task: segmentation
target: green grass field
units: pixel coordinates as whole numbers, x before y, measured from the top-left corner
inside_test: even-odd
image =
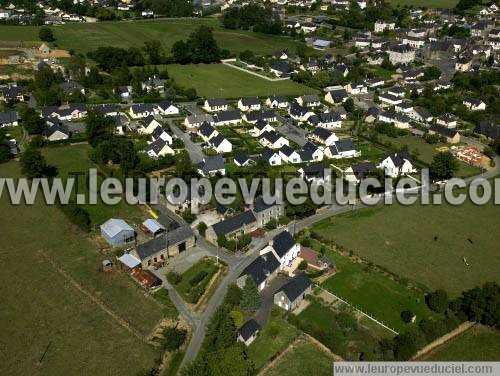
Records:
[[[317,376],[330,376],[332,373],[332,364],[333,360],[326,353],[322,351],[312,342],[304,339],[299,341],[296,345],[280,358],[276,362],[273,366],[264,373],[265,376],[279,376],[283,375],[294,376],[302,376],[306,374]]]
[[[367,270],[360,265],[335,252],[328,252],[328,257],[335,261],[338,272],[323,283],[322,287],[352,304],[398,332],[408,327],[400,318],[400,313],[404,310],[409,310],[416,314],[418,320],[428,317],[432,315],[425,303],[424,296],[410,290],[380,273]]]
[[[286,37],[280,37],[240,30],[226,30],[219,26],[219,22],[215,19],[191,19],[187,20],[167,20],[147,22],[136,21],[124,22],[108,22],[69,24],[53,27],[56,43],[59,48],[81,52],[87,52],[101,46],[111,46],[128,48],[132,46],[139,47],[147,40],[159,40],[165,49],[169,52],[173,44],[180,39],[185,39],[200,25],[207,25],[213,27],[215,37],[221,48],[227,49],[233,52],[240,52],[247,49],[259,54],[268,54],[281,49],[289,49],[294,52],[298,42]],[[16,45],[20,42],[39,42],[38,33],[38,27],[32,26],[1,26],[0,41],[9,46]]]
[[[87,174],[78,178],[78,186],[79,192],[88,196],[87,180],[85,176],[88,176],[90,168],[96,168],[93,162],[89,160],[88,154],[90,150],[90,146],[86,144],[80,144],[76,145],[69,145],[46,148],[44,151],[48,163],[58,168],[58,177],[65,179],[69,176],[69,173],[84,172]],[[87,204],[83,205],[90,215],[93,226],[99,226],[110,218],[116,217],[125,219],[135,223],[140,223],[143,218],[139,207],[127,204],[124,198],[118,205],[108,205],[103,202],[99,198],[96,205]],[[75,200],[76,194],[75,192],[71,198]]]
[[[500,331],[481,326],[478,326],[468,331],[432,352],[422,360],[435,361],[500,361]]]
[[[182,280],[174,287],[188,303],[196,304],[205,291],[207,285],[219,268],[212,259],[203,259],[198,262],[185,271],[182,275]],[[200,273],[206,273],[202,280],[193,285],[191,281]],[[200,289],[201,294],[196,294],[194,290]]]
[[[454,8],[458,2],[458,0],[389,0],[387,1],[393,5],[410,6],[416,7],[439,8]]]
[[[217,64],[201,65],[168,65],[167,70],[177,83],[184,87],[194,87],[197,91],[198,95],[206,97],[214,97],[237,98],[244,96],[258,96],[281,95],[297,96],[308,93],[314,92],[314,90],[308,87],[289,80],[273,82],[221,64]]]
[[[383,135],[379,135],[379,139],[385,144],[389,143],[398,149],[407,145],[409,151],[412,155],[416,153],[419,155],[417,159],[428,165],[432,163],[433,158],[438,152],[437,148],[445,146],[447,144],[430,144],[421,138],[410,135],[393,138]],[[459,164],[459,169],[456,176],[463,178],[480,174],[481,170],[477,167],[469,165],[458,160]]]
[[[0,253],[0,262],[3,267],[0,276],[0,295],[3,307],[0,311],[0,373],[7,375],[65,375],[72,374],[117,375],[132,374],[152,368],[157,351],[123,327],[118,320],[106,312],[103,307],[107,308],[142,335],[147,335],[163,315],[162,307],[144,296],[144,291],[123,272],[116,270],[106,274],[100,271],[102,260],[113,256],[100,254],[95,244],[69,224],[65,216],[55,206],[47,206],[39,199],[32,205],[11,205],[4,192],[0,201],[0,207],[5,218],[0,229],[3,242]],[[0,177],[19,177],[19,162],[11,161],[0,166]],[[97,303],[84,293],[77,286],[98,300],[104,306]],[[49,347],[41,365],[37,362]]]
[[[277,353],[285,350],[290,343],[299,333],[297,329],[286,321],[281,317],[282,311],[275,308],[271,313],[271,318],[256,340],[248,347],[248,356],[254,363],[255,368],[258,369],[265,365],[268,360]]]
[[[488,281],[500,281],[498,270],[500,259],[498,248],[500,237],[497,221],[500,209],[492,203],[484,206],[477,206],[467,200],[463,205],[457,206],[446,205],[417,205],[405,206],[396,204],[369,208],[324,220],[313,226],[313,231],[325,238],[345,247],[363,258],[382,266],[399,275],[421,283],[431,289],[443,288],[453,295]],[[462,261],[466,257],[469,267]]]

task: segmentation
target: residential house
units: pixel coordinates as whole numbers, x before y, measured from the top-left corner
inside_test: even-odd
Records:
[[[385,175],[390,177],[395,178],[399,176],[414,173],[417,171],[408,153],[406,152],[398,152],[394,153],[386,154],[381,161],[377,167],[378,168],[383,168],[385,172]]]
[[[163,157],[167,155],[174,155],[175,153],[168,142],[160,137],[150,143],[145,147],[144,152],[151,158],[158,158]]]
[[[198,129],[197,134],[206,142],[217,135],[219,132],[211,125],[207,122],[204,122]]]
[[[246,154],[242,153],[239,153],[235,155],[233,160],[235,165],[236,165],[239,167],[248,167],[255,164],[255,161],[250,157]]]
[[[321,105],[321,101],[317,94],[311,94],[309,95],[304,95],[297,98],[296,99],[297,103],[302,106],[307,107],[317,107]]]
[[[320,127],[316,127],[318,128],[315,128],[311,135],[311,138],[316,141],[327,146],[329,146],[340,139],[336,136],[336,134],[327,129]]]
[[[238,287],[243,288],[245,285],[247,278],[252,278],[256,284],[259,291],[263,290],[268,282],[272,280],[276,276],[280,269],[280,261],[273,252],[268,250],[267,252],[260,255],[249,265],[244,269],[237,279],[236,283]]]
[[[483,101],[479,99],[469,97],[465,97],[463,101],[463,104],[471,111],[475,111],[486,110],[486,103]]]
[[[214,137],[210,138],[209,141],[208,141],[212,148],[219,153],[228,153],[232,151],[232,145],[223,135],[219,133]]]
[[[278,166],[282,164],[282,160],[280,155],[278,151],[275,151],[267,147],[264,147],[261,152],[261,158],[265,161],[271,166]]]
[[[292,69],[289,63],[285,61],[279,60],[281,61],[276,61],[271,67],[270,71],[278,77],[288,77],[292,73]]]
[[[455,115],[448,113],[445,114],[436,118],[436,124],[449,128],[456,128],[458,122],[458,118]]]
[[[285,138],[274,131],[270,131],[272,132],[266,132],[262,133],[259,137],[259,142],[262,146],[271,148],[272,149],[279,149],[283,147],[285,145],[289,145],[289,141]]]
[[[115,89],[115,94],[119,96],[120,100],[125,101],[132,97],[132,86],[121,86]]]
[[[431,113],[428,109],[421,107],[413,107],[411,111],[407,113],[407,116],[414,121],[421,123],[429,123],[433,121],[433,117]]]
[[[326,93],[324,98],[326,102],[330,103],[331,104],[340,104],[346,102],[349,97],[348,92],[344,89],[339,89],[337,90],[333,90]]]
[[[208,156],[204,157],[202,162],[197,165],[197,169],[198,173],[204,177],[213,176],[219,174],[223,176],[225,175],[225,168],[223,156],[217,155],[215,156]]]
[[[7,111],[3,112],[0,112],[0,128],[7,127],[18,126],[18,117],[17,112],[13,111]]]
[[[289,102],[286,96],[271,96],[266,99],[266,105],[271,108],[275,109],[284,108],[288,108],[289,104]]]
[[[404,44],[400,44],[390,48],[388,51],[389,59],[392,64],[398,64],[407,65],[411,63],[415,60],[415,50],[408,45]]]
[[[142,89],[149,93],[155,91],[161,94],[165,91],[165,86],[163,81],[159,77],[155,75],[155,76],[149,78],[141,84]]]
[[[172,102],[165,100],[159,103],[156,107],[159,114],[165,116],[176,116],[180,114],[180,112],[179,108],[172,103]]]
[[[323,149],[310,142],[308,142],[301,148],[303,149],[299,152],[301,159],[302,162],[307,162],[322,161],[324,156],[324,154]]]
[[[146,117],[139,120],[139,126],[137,129],[138,133],[145,134],[152,134],[154,130],[158,128],[159,126],[161,129],[161,124],[155,119],[153,115],[150,115]]]
[[[240,110],[245,112],[248,111],[259,111],[261,108],[261,104],[258,98],[256,97],[250,97],[246,98],[243,98],[239,100],[237,105]]]
[[[147,103],[139,104],[134,104],[130,106],[129,113],[132,118],[136,119],[141,118],[145,118],[152,115],[156,114],[155,107],[153,104]]]
[[[334,111],[330,112],[327,112],[312,116],[309,119],[309,123],[317,127],[327,128],[325,129],[341,128],[342,124],[342,118],[339,112]]]
[[[64,94],[70,96],[77,92],[83,94],[84,96],[86,92],[84,87],[79,82],[72,80],[66,80],[59,84],[59,86]]]
[[[57,141],[69,139],[70,135],[71,135],[69,131],[67,126],[61,123],[59,119],[56,118],[46,119],[46,127],[43,132],[43,136],[50,141]]]
[[[405,114],[397,112],[392,110],[387,110],[389,111],[384,111],[379,114],[378,120],[381,122],[392,124],[396,127],[402,129],[406,129],[410,128],[410,123],[411,119]]]
[[[376,171],[376,167],[373,163],[369,162],[363,162],[351,166],[346,169],[343,174],[346,181],[350,182],[359,183],[366,177],[370,174]]]
[[[254,125],[254,127],[248,132],[254,137],[260,137],[263,133],[268,132],[275,132],[275,128],[270,125],[270,124],[263,120],[258,120]]]
[[[294,150],[289,146],[288,145],[284,145],[279,151],[279,155],[281,158],[282,162],[287,163],[300,163],[302,162],[301,157],[299,152]]]
[[[295,310],[300,304],[304,300],[305,296],[311,294],[312,290],[312,281],[304,274],[300,274],[293,278],[284,285],[278,292],[274,294],[274,304],[290,312]]]
[[[320,162],[316,162],[305,166],[300,168],[297,172],[299,173],[300,178],[305,180],[309,183],[323,184],[331,181],[331,174],[327,172],[326,168],[327,168],[324,164]]]
[[[243,324],[241,328],[238,329],[238,334],[237,341],[244,343],[248,347],[257,337],[261,329],[260,325],[253,319],[250,319]]]
[[[327,158],[332,159],[351,158],[358,157],[362,154],[355,149],[354,143],[350,140],[340,140],[335,142],[324,150],[324,154]]]
[[[389,22],[382,20],[377,20],[374,24],[374,32],[377,33],[381,33],[385,31],[386,30],[394,30],[395,28],[395,23],[393,22]]]
[[[216,243],[219,236],[225,236],[227,239],[236,238],[244,234],[247,234],[256,230],[258,226],[254,213],[250,210],[248,210],[228,218],[227,218],[208,227],[206,231],[206,238],[211,242]]]
[[[221,112],[220,112],[213,115],[214,123],[214,125],[218,126],[231,125],[236,125],[241,123],[242,119],[241,112],[238,110],[229,110]]]
[[[282,204],[274,203],[268,204],[264,202],[263,198],[256,199],[254,204],[252,210],[256,219],[258,227],[262,227],[268,223],[271,219],[278,220],[284,213],[284,205]]]
[[[301,122],[306,121],[312,116],[316,115],[315,114],[314,112],[294,101],[291,105],[289,109],[289,115],[294,119]]]
[[[461,138],[461,136],[459,132],[453,129],[451,129],[447,127],[435,124],[433,124],[429,129],[429,134],[434,135],[434,134],[438,134],[441,136],[446,138],[446,142],[450,144],[456,144],[460,142]]]
[[[225,99],[221,98],[217,98],[215,99],[206,99],[203,107],[206,111],[210,112],[214,112],[225,111],[228,109],[228,105]]]
[[[275,111],[273,110],[266,110],[262,111],[256,111],[248,112],[243,115],[244,120],[249,123],[253,124],[259,121],[274,122],[278,121],[277,120],[277,116]]]
[[[198,114],[200,115],[194,114],[196,115],[187,116],[184,121],[184,125],[188,128],[199,128],[202,124],[206,122],[210,124],[212,124],[214,120],[213,121],[213,117],[211,115],[203,114]]]

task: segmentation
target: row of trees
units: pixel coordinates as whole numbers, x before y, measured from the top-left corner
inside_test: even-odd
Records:
[[[178,63],[183,64],[196,63],[212,63],[219,62],[221,58],[225,58],[229,56],[229,51],[220,49],[213,35],[212,29],[206,26],[200,26],[197,30],[190,34],[187,40],[180,40],[174,43],[171,50],[173,60]]]

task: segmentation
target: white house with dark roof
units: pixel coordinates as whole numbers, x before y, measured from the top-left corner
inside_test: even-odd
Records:
[[[307,108],[294,101],[290,106],[289,111],[288,111],[291,118],[295,119],[295,120],[303,122],[303,121],[307,121],[310,117],[315,115],[315,113]]]
[[[241,123],[242,121],[242,116],[240,111],[238,110],[227,110],[225,111],[219,112],[213,115],[214,123],[214,125],[218,126],[231,125],[236,125]]]
[[[139,120],[139,126],[137,129],[138,133],[145,134],[152,134],[154,130],[158,128],[159,126],[161,129],[161,124],[155,119],[153,115],[150,115],[146,117]]]
[[[281,158],[284,163],[291,163],[293,164],[302,162],[301,156],[299,152],[294,150],[289,146],[288,145],[284,145],[280,150],[279,148],[279,154]]]
[[[159,158],[168,155],[174,155],[175,153],[167,141],[161,138],[158,138],[147,145],[144,151],[150,158]]]
[[[309,118],[309,122],[311,125],[328,129],[341,128],[342,124],[342,117],[340,113],[335,111],[330,112],[326,112],[315,115]]]
[[[219,174],[223,176],[225,175],[225,169],[224,158],[219,155],[214,156],[207,156],[197,165],[197,169],[198,173],[204,177],[213,176]]]
[[[408,153],[406,152],[399,152],[395,153],[386,154],[379,164],[378,163],[377,168],[381,168],[385,170],[385,175],[390,177],[395,178],[402,175],[405,175],[417,172],[417,171]]]
[[[463,104],[471,111],[475,111],[486,110],[486,103],[483,101],[479,99],[470,97],[465,97],[463,101]]]
[[[301,156],[302,162],[306,162],[321,161],[323,160],[324,154],[323,148],[316,145],[310,142],[305,142],[307,143],[302,146],[302,150],[299,152]]]
[[[137,104],[132,104],[129,110],[129,113],[131,117],[136,119],[139,118],[144,118],[153,115],[157,114],[157,110],[153,104],[147,103],[141,103]]]
[[[278,166],[282,164],[282,160],[280,155],[278,151],[273,150],[267,147],[264,147],[261,152],[261,158],[265,161],[271,166]]]
[[[297,103],[305,107],[317,107],[321,105],[321,101],[317,94],[310,94],[308,95],[304,95],[297,98],[296,99]]]
[[[157,107],[157,111],[160,115],[167,116],[175,116],[179,115],[180,111],[178,107],[173,104],[172,102],[165,100],[158,103]]]
[[[315,141],[327,146],[329,146],[339,139],[334,132],[331,132],[330,130],[320,127],[316,127],[318,128],[315,128],[311,135],[311,138]]]
[[[263,120],[260,120],[255,123],[253,127],[249,132],[253,137],[258,137],[262,135],[263,133],[268,132],[275,132],[275,128],[270,125],[270,124]]]
[[[279,291],[274,294],[274,304],[288,311],[292,311],[296,309],[304,299],[306,295],[310,294],[312,291],[312,281],[304,274],[300,274],[288,281]]]
[[[260,251],[261,255],[271,251],[279,261],[280,265],[279,267],[281,271],[286,267],[290,267],[294,259],[298,256],[300,249],[300,244],[296,242],[289,232],[286,230],[278,234],[271,240],[269,245]]]
[[[265,288],[266,284],[274,278],[280,270],[280,261],[276,254],[267,248],[267,251],[260,254],[251,264],[247,266],[237,278],[236,283],[238,287],[243,288],[245,285],[247,278],[252,278],[256,284],[259,291],[261,291]]]
[[[458,118],[454,115],[449,113],[443,114],[445,115],[440,116],[435,119],[436,123],[436,124],[449,128],[456,128],[458,122]]]
[[[324,156],[330,159],[353,158],[358,157],[362,154],[355,148],[353,141],[349,140],[340,140],[335,142],[324,150]]]
[[[226,100],[222,98],[216,98],[214,99],[206,99],[203,107],[206,111],[210,112],[214,112],[225,111],[228,109],[228,104]]]
[[[277,116],[275,111],[273,110],[266,110],[262,111],[255,111],[247,112],[243,114],[243,119],[247,122],[251,124],[253,124],[259,121],[274,122],[278,121],[277,120]]]
[[[184,120],[184,125],[188,128],[199,128],[202,124],[206,122],[210,124],[214,123],[213,122],[213,118],[211,115],[205,114],[194,114],[196,115],[187,116]]]
[[[284,108],[288,108],[289,106],[289,102],[286,96],[271,96],[266,99],[265,105],[269,107],[275,109]]]
[[[279,149],[283,147],[285,145],[289,145],[289,140],[288,140],[276,132],[263,132],[259,137],[259,142],[262,146],[267,147],[271,149]]]
[[[9,127],[18,126],[18,117],[17,112],[13,111],[7,111],[3,112],[0,112],[0,127]]]
[[[219,153],[228,153],[232,151],[232,144],[220,133],[215,136],[209,139],[208,141],[212,148],[218,152]]]
[[[243,324],[241,328],[238,329],[238,334],[237,341],[244,343],[248,347],[257,337],[261,329],[260,325],[253,319],[250,319]]]
[[[348,100],[349,96],[346,90],[344,89],[335,89],[337,90],[332,90],[327,92],[324,97],[325,101],[331,104],[340,104],[345,102]]]
[[[219,133],[212,125],[207,122],[204,122],[198,129],[197,134],[206,142],[213,137],[214,137]]]
[[[261,104],[258,98],[256,97],[249,97],[245,98],[241,98],[238,102],[237,105],[240,110],[245,112],[248,111],[259,111],[261,108]]]

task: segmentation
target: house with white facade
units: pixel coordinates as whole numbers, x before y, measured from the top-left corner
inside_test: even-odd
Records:
[[[395,178],[401,175],[405,175],[417,172],[411,159],[407,152],[398,152],[396,153],[386,154],[383,158],[381,162],[377,166],[377,168],[383,168],[386,176],[391,176],[389,177]]]

